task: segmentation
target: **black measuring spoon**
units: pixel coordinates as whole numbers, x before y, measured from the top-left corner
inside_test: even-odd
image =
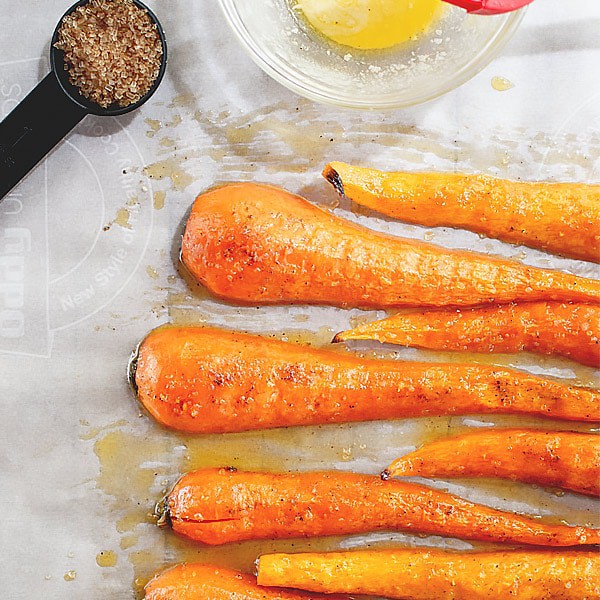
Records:
[[[133,0],[134,4],[145,11],[156,25],[163,49],[162,61],[159,73],[150,90],[137,102],[126,107],[115,105],[104,108],[85,98],[69,80],[69,72],[65,69],[64,52],[54,47],[64,18],[80,6],[87,4],[89,0],[81,0],[72,6],[62,17],[53,34],[50,53],[51,71],[37,86],[0,124],[0,201],[88,114],[103,116],[116,116],[130,112],[138,108],[152,96],[162,81],[165,72],[167,60],[167,46],[164,32],[156,16],[140,0]]]

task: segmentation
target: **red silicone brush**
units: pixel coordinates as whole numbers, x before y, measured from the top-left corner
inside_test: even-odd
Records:
[[[514,11],[519,9],[531,3],[534,0],[443,0],[446,2],[460,7],[465,9],[470,13],[482,15],[494,15]]]

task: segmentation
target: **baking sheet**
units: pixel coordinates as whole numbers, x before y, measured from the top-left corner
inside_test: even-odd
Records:
[[[274,549],[351,548],[366,542],[472,548],[470,543],[440,538],[382,534],[306,542],[256,543],[200,550],[157,528],[151,515],[155,503],[184,470],[204,465],[278,469],[346,469],[377,474],[391,460],[426,440],[494,424],[545,426],[545,421],[504,418],[440,418],[285,430],[190,439],[161,431],[138,407],[127,386],[125,370],[130,351],[147,331],[166,322],[200,322],[270,334],[301,343],[327,344],[333,334],[352,323],[384,314],[314,307],[239,308],[216,302],[183,279],[176,261],[182,223],[196,194],[218,181],[251,180],[279,184],[373,228],[445,245],[510,256],[530,264],[599,277],[597,267],[451,230],[406,226],[337,205],[337,198],[318,175],[325,162],[335,159],[392,169],[481,171],[513,178],[600,181],[600,86],[597,67],[600,61],[600,5],[594,0],[539,0],[531,7],[519,32],[500,58],[465,86],[437,101],[405,111],[362,113],[325,107],[300,99],[266,77],[238,46],[213,0],[150,2],[167,30],[171,58],[166,79],[156,96],[137,114],[113,119],[87,118],[0,207],[0,310],[1,486],[4,509],[1,568],[4,598],[133,598],[152,572],[183,559],[197,559],[251,570],[258,554]],[[33,0],[19,4],[0,0],[6,34],[0,40],[0,114],[5,115],[48,70],[48,37],[70,2],[63,0]],[[569,522],[600,525],[597,505],[584,498],[511,483],[442,481],[431,484],[500,508],[529,512]],[[469,357],[402,350],[398,359],[492,361],[589,385],[599,385],[598,373],[565,361],[532,357]],[[500,93],[490,85],[493,76],[507,77],[515,87]],[[380,346],[356,346],[356,350],[386,352]],[[102,551],[105,561],[116,565],[100,568],[96,559]]]

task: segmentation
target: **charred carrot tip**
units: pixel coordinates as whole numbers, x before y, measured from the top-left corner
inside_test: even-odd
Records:
[[[329,164],[325,168],[322,174],[325,179],[334,186],[336,190],[341,196],[345,196],[345,191],[343,181],[341,177],[337,171]]]
[[[341,343],[345,341],[343,335],[343,333],[339,333],[335,335],[331,342],[333,344]]]
[[[390,470],[388,469],[386,469],[381,472],[380,476],[383,481],[388,481],[392,476],[392,474]]]
[[[172,525],[172,521],[169,508],[169,495],[165,495],[155,506],[154,515],[157,519],[157,525],[161,528],[170,528]]]
[[[136,376],[138,365],[140,348],[143,341],[140,341],[131,353],[127,368],[127,377],[128,383],[135,396],[138,397],[139,389],[136,380]]]

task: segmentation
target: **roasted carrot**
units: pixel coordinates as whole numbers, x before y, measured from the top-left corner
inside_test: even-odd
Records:
[[[191,327],[168,327],[152,331],[141,344],[132,369],[139,400],[159,423],[176,430],[192,433],[222,433],[281,427],[439,415],[457,415],[499,413],[538,415],[558,419],[589,421],[600,421],[600,393],[592,389],[570,386],[507,368],[470,364],[419,363],[361,358],[356,355],[312,348],[251,335],[211,328]]]
[[[592,496],[600,496],[600,435],[559,431],[551,432],[523,429],[494,429],[446,438],[430,444],[393,462],[382,476],[386,477],[409,476],[436,477],[484,477],[501,478],[566,489]]]
[[[600,281],[576,277],[562,272],[538,269],[515,262],[469,252],[450,250],[429,244],[381,234],[339,218],[312,205],[303,199],[275,187],[242,183],[215,189],[198,197],[190,214],[183,239],[182,260],[192,275],[215,295],[228,300],[249,303],[275,303],[298,302],[360,307],[439,306],[468,306],[526,300],[591,301],[600,299]]]
[[[297,591],[288,591],[278,588],[266,588],[258,586],[255,577],[232,570],[203,564],[180,564],[157,576],[145,588],[145,600],[297,600],[324,599],[324,595]],[[342,600],[340,596],[333,597],[328,595],[327,598],[333,600]]]
[[[596,552],[582,552],[522,551],[455,553],[432,550],[399,549],[332,553],[278,554],[261,556],[258,566],[258,583],[267,586],[284,584],[316,592],[364,594],[409,600],[596,600],[600,597],[600,554]]]
[[[420,485],[393,480],[383,481],[380,477],[339,472],[275,474],[269,473],[238,472],[234,469],[204,469],[187,474],[178,482],[166,501],[166,514],[175,533],[210,546],[247,540],[294,538],[354,534],[381,530],[405,531],[475,540],[546,546],[592,545],[600,543],[600,529],[549,524],[524,516],[500,511],[470,502],[456,496]]]
[[[589,366],[600,367],[600,305],[582,304],[568,304],[553,302],[536,302],[529,303],[467,309],[448,309],[401,313],[380,321],[369,323],[337,335],[333,342],[373,339],[386,343],[440,350],[500,353],[512,353],[527,351],[548,355],[560,355]]]
[[[500,179],[491,176],[448,173],[390,173],[333,162],[326,166],[323,175],[338,191],[358,204],[403,221],[429,226],[446,226],[462,228],[505,241],[529,246],[577,259],[600,262],[600,185],[569,183],[519,182]]]

